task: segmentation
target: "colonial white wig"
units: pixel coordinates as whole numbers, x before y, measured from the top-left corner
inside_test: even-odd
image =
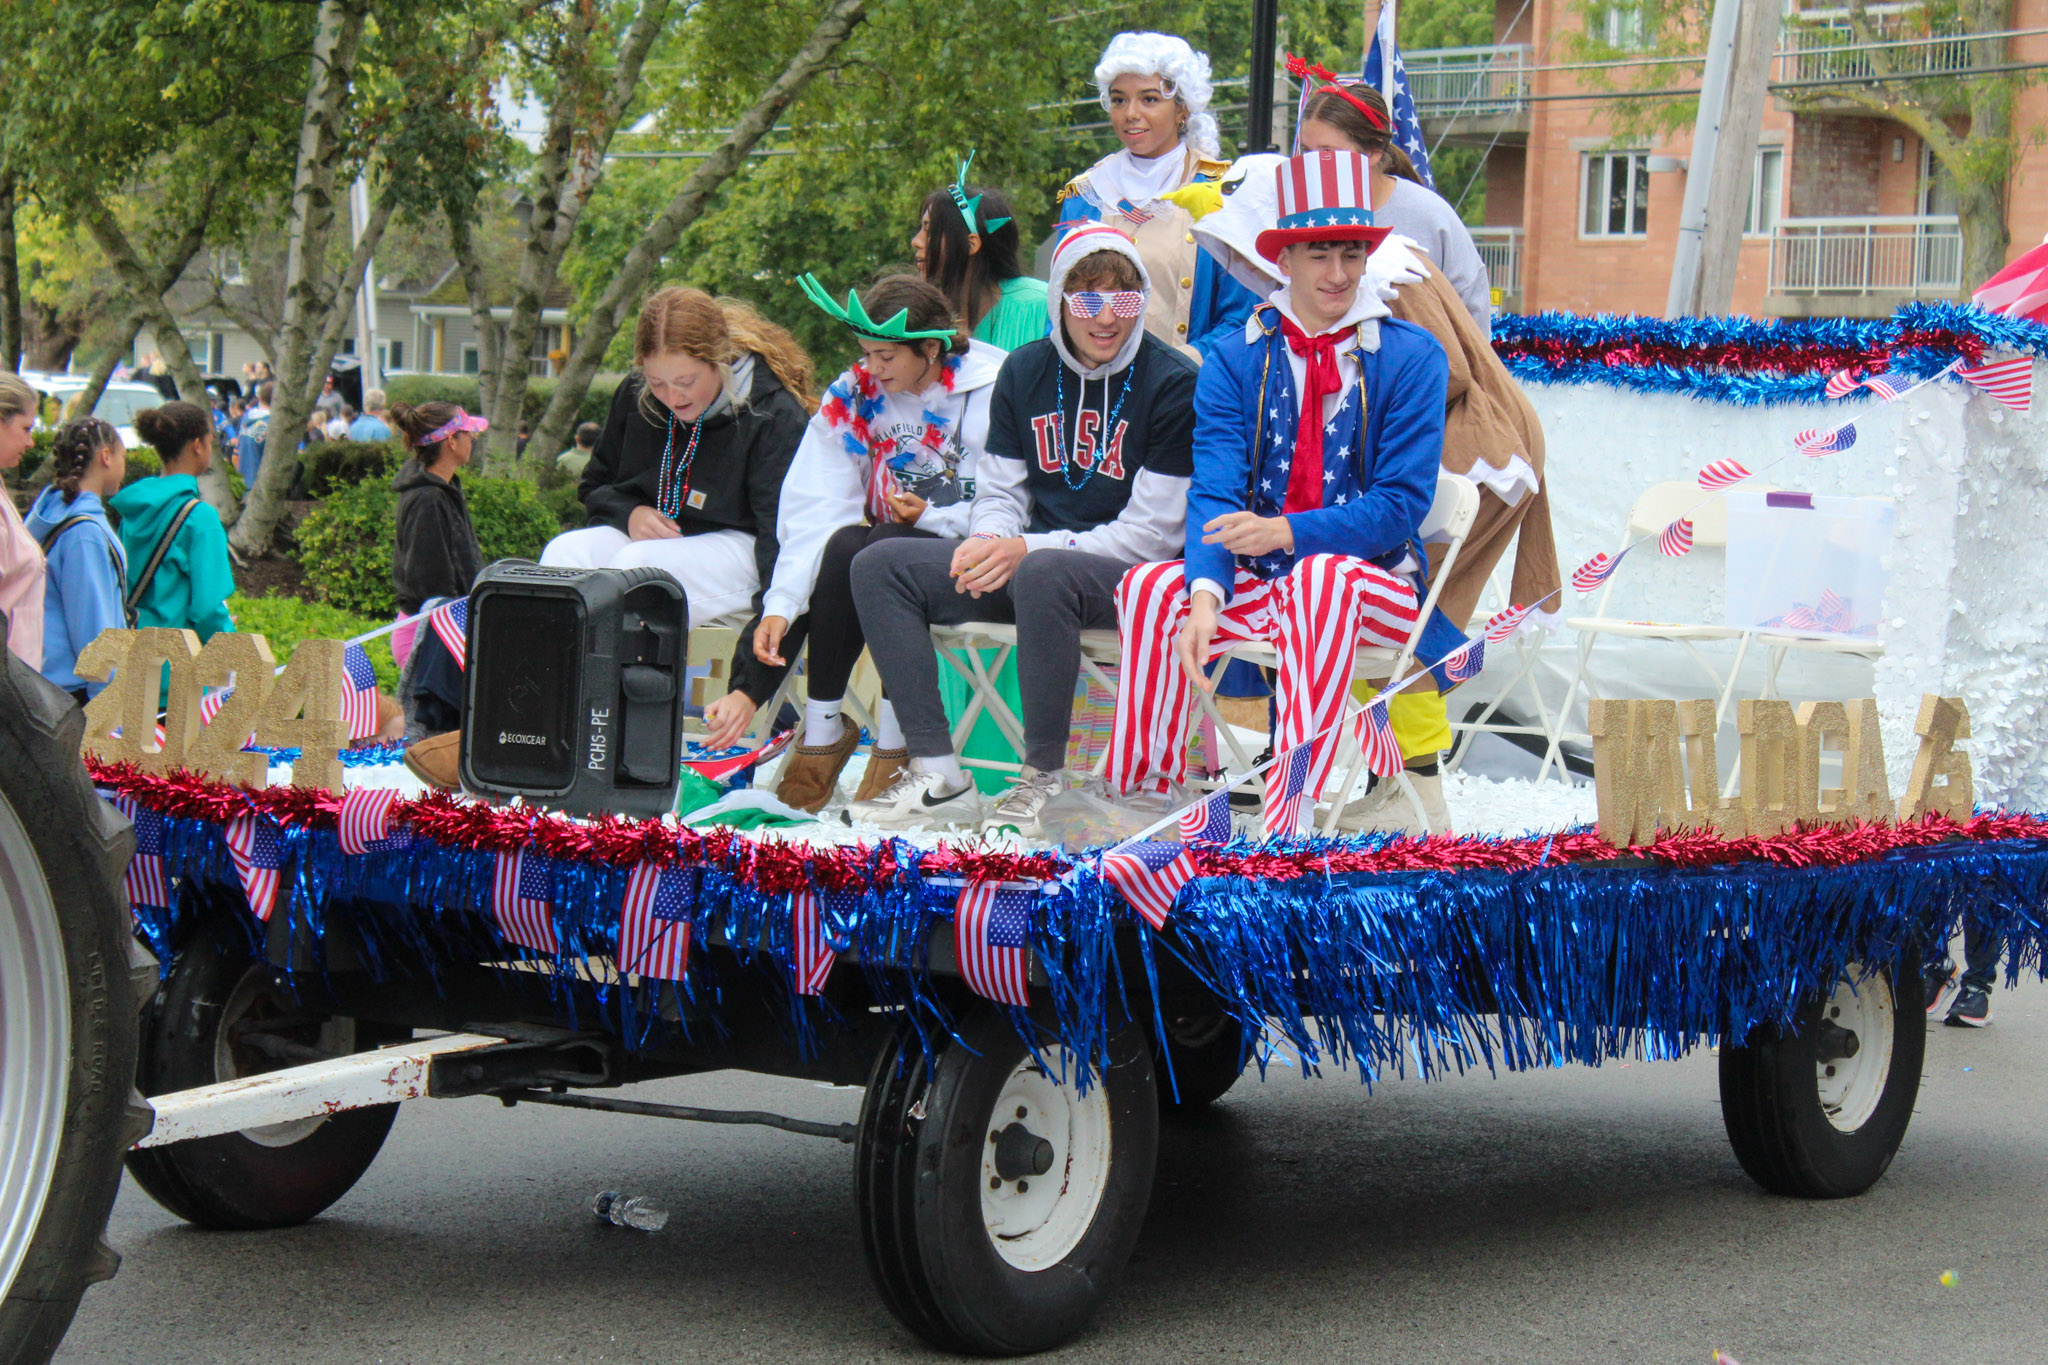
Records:
[[[1203,156],[1214,158],[1220,149],[1217,120],[1207,111],[1213,92],[1209,57],[1178,36],[1153,32],[1125,32],[1113,37],[1093,73],[1102,104],[1108,110],[1111,84],[1121,75],[1158,76],[1166,92],[1181,102],[1187,110],[1185,140]]]

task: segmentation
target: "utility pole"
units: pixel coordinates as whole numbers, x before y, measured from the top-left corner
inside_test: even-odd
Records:
[[[1715,0],[1665,317],[1679,317],[1729,308],[1743,216],[1748,202],[1770,60],[1776,37],[1778,14],[1776,0]]]
[[[366,265],[364,276],[356,295],[356,327],[358,342],[361,385],[364,391],[382,386],[381,367],[377,353],[378,311],[376,267],[372,258]],[[359,175],[351,187],[349,199],[352,244],[359,244],[370,217],[370,198],[366,179]]]
[[[1247,136],[1239,154],[1273,152],[1274,74],[1277,56],[1278,0],[1254,0],[1251,53],[1248,77]]]

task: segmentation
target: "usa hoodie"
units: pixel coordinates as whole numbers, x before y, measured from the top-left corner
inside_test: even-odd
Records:
[[[1070,233],[1053,254],[1048,291],[1051,335],[1012,351],[993,387],[987,445],[971,521],[972,534],[1022,536],[1028,549],[1078,549],[1129,564],[1181,558],[1192,465],[1196,363],[1137,326],[1107,365],[1089,366],[1068,345],[1067,328],[1087,326],[1086,321],[1065,316],[1065,279],[1079,259],[1099,251],[1112,250],[1132,261],[1148,298],[1153,287],[1135,244],[1114,229],[1093,226]]]

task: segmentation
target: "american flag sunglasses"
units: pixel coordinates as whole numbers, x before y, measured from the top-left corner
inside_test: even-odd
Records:
[[[1090,319],[1097,317],[1106,308],[1117,318],[1135,318],[1143,312],[1145,300],[1142,291],[1123,290],[1111,292],[1089,291],[1070,292],[1065,295],[1069,311],[1077,318]]]

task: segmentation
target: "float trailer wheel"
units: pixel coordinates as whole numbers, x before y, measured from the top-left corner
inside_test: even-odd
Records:
[[[1807,1002],[1790,1034],[1762,1025],[1740,1046],[1723,1046],[1719,1072],[1724,1122],[1742,1169],[1767,1191],[1793,1197],[1840,1198],[1862,1194],[1884,1174],[1901,1143],[1911,1117],[1922,1074],[1925,1040],[1924,987],[1914,955],[1907,953],[1895,969],[1865,974],[1853,965],[1827,996]]]
[[[1158,1110],[1150,1051],[1140,1028],[1126,1027],[1111,1039],[1109,1067],[1083,1096],[1072,1082],[1074,1058],[1056,1045],[1041,1050],[1054,1075],[1040,1069],[1001,1013],[984,1007],[969,1017],[939,1053],[929,1075],[916,1036],[905,1033],[884,1047],[870,1079],[860,1123],[857,1190],[864,1251],[874,1281],[892,1314],[937,1349],[993,1355],[1027,1354],[1056,1347],[1081,1330],[1128,1260],[1149,1201],[1157,1154]],[[1054,1079],[1064,1064],[1068,1082]]]

